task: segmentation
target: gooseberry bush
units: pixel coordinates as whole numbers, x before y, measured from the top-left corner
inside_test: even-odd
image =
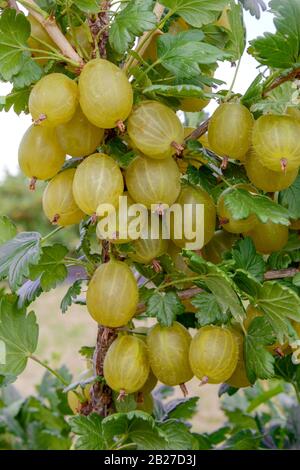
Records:
[[[0,304],[0,444],[1,448],[113,450],[134,449],[160,449],[171,450],[291,448],[300,445],[296,419],[299,414],[300,388],[300,239],[300,140],[299,58],[300,54],[300,0],[269,1],[276,30],[247,43],[243,18],[246,9],[257,22],[267,3],[261,0],[160,0],[99,1],[95,0],[0,0],[0,79],[13,85],[10,94],[0,98],[0,109],[31,114],[33,123],[20,140],[19,163],[32,191],[38,183],[44,187],[41,204],[46,218],[55,226],[49,233],[20,232],[5,214],[0,219],[0,274],[3,285]],[[30,305],[38,297],[64,283],[74,265],[80,273],[61,300],[62,315],[76,302],[95,320],[95,345],[83,345],[79,353],[88,365],[75,380],[64,367],[57,371],[36,354],[40,327]],[[197,434],[190,425],[199,399],[188,394],[191,379],[205,386],[220,384],[220,394],[228,422],[216,433]],[[204,239],[191,250],[189,237],[177,219],[170,217],[170,240],[162,235],[166,212],[164,206],[174,204],[204,207]],[[20,397],[11,387],[31,360],[48,369],[34,397]],[[117,204],[124,193],[130,204],[144,205],[148,211],[144,223],[151,221],[146,237],[134,237],[127,229],[134,221],[129,209],[125,220]],[[250,54],[258,61],[258,73],[245,95],[233,92],[243,54]],[[78,225],[77,249],[53,241],[57,232]],[[117,209],[118,231],[104,231],[102,204],[109,204]],[[259,405],[288,390],[292,405],[266,406],[264,413],[251,414]],[[233,63],[231,87],[215,77],[219,62]],[[209,119],[204,109],[214,99],[217,109]],[[159,229],[157,239],[151,237],[154,212]],[[195,210],[191,210],[189,223],[197,231]],[[178,390],[184,397],[169,399]]]

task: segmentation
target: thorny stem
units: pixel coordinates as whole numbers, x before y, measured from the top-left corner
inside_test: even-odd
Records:
[[[60,374],[49,366],[43,361],[41,360],[37,357],[33,355],[28,356],[35,362],[37,363],[46,369],[60,381],[64,386],[68,386],[69,384]]]
[[[20,3],[24,5],[32,16],[42,25],[49,35],[53,41],[59,48],[63,55],[64,59],[66,58],[72,60],[74,66],[81,68],[84,64],[83,60],[73,48],[60,29],[56,23],[55,19],[49,17],[48,13],[44,12],[33,0],[20,0]],[[14,8],[16,7],[11,4]]]
[[[289,268],[287,269],[277,270],[273,270],[266,272],[264,276],[265,280],[269,280],[280,279],[286,278],[293,277],[300,272],[300,270],[297,268]]]

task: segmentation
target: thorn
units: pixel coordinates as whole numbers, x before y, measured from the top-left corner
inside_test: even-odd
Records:
[[[281,169],[286,175],[287,170],[288,160],[285,158],[284,158],[280,160],[281,165]]]
[[[224,170],[226,170],[228,166],[228,164],[229,158],[227,157],[223,157],[221,165],[221,169]]]
[[[121,401],[120,402],[124,401],[124,400],[127,395],[128,394],[124,391],[126,390],[120,390],[120,392],[117,398],[117,401]]]
[[[36,183],[37,179],[36,177],[32,177],[32,179],[30,181],[29,186],[29,190],[31,191],[35,191],[36,187]]]
[[[155,272],[158,273],[162,272],[162,268],[158,260],[154,259],[152,261],[152,266]]]
[[[174,141],[172,141],[171,144],[172,147],[175,148],[177,156],[180,156],[183,151],[185,147],[183,145],[179,144]]]
[[[41,123],[47,119],[47,115],[45,114],[41,114],[38,119],[34,121],[34,125],[36,126],[41,124]]]
[[[285,355],[284,352],[283,352],[281,347],[277,347],[276,349],[275,347],[275,352],[278,356],[282,358],[286,356]]]
[[[92,213],[91,220],[91,225],[93,225],[97,223],[97,215],[95,212],[93,215]]]
[[[229,219],[227,218],[221,218],[223,217],[219,218],[219,226],[221,227],[229,223]]]
[[[59,214],[55,214],[52,220],[51,221],[52,224],[56,225],[58,222],[60,218],[60,215]]]
[[[206,385],[209,381],[209,380],[208,376],[204,376],[200,382],[199,386],[201,386]]]
[[[126,130],[126,128],[124,122],[121,120],[120,120],[116,122],[116,126],[122,135],[123,134],[124,134]]]
[[[180,388],[182,392],[184,397],[187,397],[189,393],[187,388],[185,384],[186,383],[182,383],[181,385],[180,383]]]

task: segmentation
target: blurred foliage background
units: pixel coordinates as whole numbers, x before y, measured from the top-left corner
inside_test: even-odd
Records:
[[[13,175],[6,173],[0,183],[1,215],[5,215],[12,219],[17,226],[18,232],[25,231],[37,231],[44,235],[50,232],[54,228],[45,216],[42,207],[42,197],[45,186],[45,182],[38,182],[35,191],[30,191],[27,178],[21,174]],[[78,226],[72,226],[58,233],[55,237],[54,241],[65,244],[71,249],[76,247],[79,235]]]

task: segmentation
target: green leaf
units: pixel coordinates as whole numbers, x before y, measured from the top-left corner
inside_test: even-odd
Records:
[[[30,265],[38,264],[41,254],[41,249],[40,245],[41,235],[37,232],[22,232],[14,238],[6,243],[0,246],[0,278],[8,277],[9,282],[12,289],[15,290],[22,284],[23,278],[28,276]]]
[[[199,397],[193,397],[191,398],[186,398],[174,400],[170,401],[172,402],[167,403],[165,409],[169,419],[180,419],[185,420],[190,419],[197,413]]]
[[[102,424],[102,420],[100,416],[95,413],[88,416],[76,416],[71,418],[69,422],[71,427],[72,432],[77,436],[75,443],[75,448],[79,450],[102,450],[106,449],[105,441],[103,435]]]
[[[243,189],[234,189],[225,196],[225,204],[235,220],[239,220],[247,218],[252,214],[255,214],[259,220],[263,223],[270,221],[277,224],[289,225],[290,212],[287,209],[276,203],[266,196],[259,194],[251,194],[247,191]]]
[[[299,174],[293,184],[287,189],[280,192],[278,198],[279,203],[283,206],[287,208],[290,213],[292,218],[296,219],[300,219],[300,207],[299,203],[300,197],[300,174]]]
[[[228,314],[222,312],[221,308],[214,295],[210,293],[203,292],[195,296],[191,302],[193,306],[197,308],[196,316],[198,323],[201,327],[206,325],[213,324],[225,324],[228,320]]]
[[[109,36],[109,41],[112,48],[120,54],[124,54],[136,36],[140,36],[144,32],[154,29],[157,22],[157,18],[153,12],[149,7],[149,1],[145,6],[141,1],[139,4],[131,3],[119,12],[115,17],[115,19],[111,26]]]
[[[164,67],[178,78],[185,78],[198,77],[200,74],[199,64],[211,64],[228,56],[227,53],[209,44],[202,42],[201,41],[205,35],[199,30],[192,30],[176,34],[178,35],[166,34],[162,35],[157,39],[158,62],[162,64]]]
[[[243,22],[243,12],[241,6],[232,1],[230,3],[230,8],[227,13],[231,29],[227,31],[229,38],[229,42],[226,47],[226,51],[230,53],[233,61],[239,60],[243,54],[246,46],[246,39],[245,28]]]
[[[193,271],[203,275],[200,282],[204,282],[215,297],[223,313],[229,310],[235,319],[240,322],[245,316],[245,312],[240,300],[234,289],[234,285],[231,280],[223,271],[213,264],[206,261],[201,257],[195,253],[190,251],[184,250],[184,255],[189,258],[189,266]]]
[[[197,442],[193,435],[189,430],[185,424],[174,420],[168,420],[163,423],[159,425],[159,429],[163,434],[168,443],[165,449],[174,450],[194,450],[196,445],[196,449],[198,449]]]
[[[39,278],[34,281],[28,280],[18,289],[17,294],[19,299],[18,302],[18,307],[21,308],[25,306],[27,306],[35,300],[43,291],[40,284],[40,280]]]
[[[4,344],[5,350],[5,359],[4,364],[0,364],[0,375],[6,374],[17,376],[21,374],[26,367],[29,356],[34,353],[37,347],[39,330],[34,312],[30,312],[27,316],[25,309],[18,309],[17,304],[17,298],[14,296],[4,296],[0,302],[0,343]]]
[[[271,353],[265,347],[273,343],[274,343],[274,336],[272,328],[267,319],[263,317],[258,317],[252,321],[245,337],[245,343],[244,341],[246,368],[248,377],[251,383],[255,382],[257,378],[264,379],[269,379],[273,377],[275,373],[274,370],[274,364],[275,360]]]
[[[280,343],[283,344],[286,338],[288,340],[291,334],[290,327],[290,323],[288,319],[300,321],[300,298],[296,293],[287,287],[276,282],[269,281],[271,282],[265,282],[260,291],[259,296],[256,300],[257,306],[265,315],[277,336]]]
[[[272,0],[269,4],[275,17],[274,22],[276,29],[276,33],[266,33],[262,36],[250,42],[251,46],[250,50],[254,57],[262,64],[272,68],[286,69],[298,64],[300,55],[300,28],[299,24],[300,12],[300,5],[298,0],[286,0],[283,2],[280,0]]]
[[[0,73],[6,81],[11,80],[13,76],[19,73],[24,65],[29,60],[30,52],[26,51],[27,45],[27,40],[29,39],[31,31],[30,24],[22,12],[18,14],[15,9],[7,9],[2,12],[0,19]]]
[[[268,264],[270,268],[276,270],[285,269],[292,263],[292,259],[288,252],[283,251],[279,251],[281,252],[275,252],[270,255],[268,259]]]
[[[68,249],[62,245],[56,244],[52,246],[47,246],[43,248],[41,257],[39,261],[36,265],[30,267],[30,271],[29,275],[31,280],[35,280],[39,277],[41,286],[44,291],[48,291],[56,287],[59,283],[63,282],[66,277],[68,273],[67,269],[64,263],[62,262],[68,252]]]
[[[232,256],[235,263],[236,268],[244,270],[248,272],[252,276],[259,281],[263,281],[264,277],[265,267],[265,263],[262,255],[258,254],[256,251],[255,245],[250,237],[238,241],[234,246],[232,250]]]
[[[201,28],[203,25],[211,23],[216,20],[222,11],[224,7],[228,5],[228,0],[213,0],[215,1],[207,0],[163,0],[161,3],[167,7],[172,10],[173,13],[176,13],[182,17],[185,21],[191,25],[196,28]]]
[[[23,112],[28,113],[28,105],[29,97],[31,89],[29,88],[20,89],[20,90],[14,88],[7,96],[0,96],[0,111],[4,110],[7,112],[13,107],[15,114],[19,115]]]
[[[247,429],[245,429],[238,432],[229,438],[226,442],[224,448],[226,450],[257,450],[259,446],[261,440],[263,436],[257,433],[255,433]]]
[[[92,359],[95,351],[95,347],[83,346],[82,346],[79,351],[79,354],[83,357],[88,359]]]
[[[16,89],[22,89],[29,86],[33,83],[37,82],[42,76],[43,72],[40,66],[35,62],[31,59],[28,59],[24,64],[20,72],[12,78],[13,84]]]
[[[135,151],[131,150],[129,151],[127,146],[123,143],[121,139],[116,137],[108,141],[105,149],[108,155],[110,155],[118,164],[121,168],[126,169],[134,159],[138,156]]]
[[[176,317],[184,312],[184,307],[175,292],[168,292],[166,293],[156,293],[151,296],[147,301],[147,306],[146,315],[150,317],[155,317],[161,325],[166,326],[171,326]]]
[[[281,115],[285,113],[288,107],[295,107],[295,103],[297,106],[299,99],[299,91],[296,84],[292,82],[286,82],[276,88],[267,94],[267,96],[263,99],[259,99],[251,106],[251,110],[254,114],[254,112],[278,114]]]
[[[241,290],[245,292],[249,295],[255,299],[258,298],[260,292],[261,286],[261,284],[247,271],[240,269],[238,269],[234,272],[233,279],[235,283],[239,288]]]
[[[260,9],[264,12],[267,8],[264,0],[239,0],[242,4],[245,9],[249,11],[251,15],[257,17],[255,18],[259,19],[261,15]]]
[[[104,419],[102,423],[104,436],[108,443],[109,444],[114,444],[118,438],[122,439],[125,435],[127,437],[126,443],[130,442],[136,445],[138,450],[156,450],[165,449],[167,444],[164,434],[156,427],[154,419],[147,413],[140,411],[132,411],[127,413],[116,413]]]
[[[250,108],[252,104],[253,104],[260,100],[261,97],[263,92],[263,88],[262,84],[264,76],[260,73],[253,81],[249,87],[246,91],[244,95],[241,99],[241,103],[247,107]]]
[[[216,186],[216,179],[213,175],[212,173],[207,167],[203,166],[199,169],[198,169],[191,165],[189,165],[187,169],[187,171],[186,175],[190,184],[194,185],[198,185],[208,192],[211,193],[211,192]]]
[[[98,13],[101,8],[101,6],[99,6],[99,2],[96,0],[73,0],[73,3],[82,11],[86,13]]]
[[[69,288],[66,294],[62,300],[60,306],[62,313],[66,313],[68,309],[72,304],[73,302],[81,292],[82,284],[83,281],[79,279],[74,282]]]
[[[1,216],[0,219],[0,245],[15,237],[17,233],[17,230],[15,225],[9,218],[5,216]]]
[[[300,273],[299,273],[295,275],[293,279],[293,284],[299,287],[300,287]]]
[[[180,98],[193,97],[197,98],[202,99],[206,97],[206,95],[201,87],[193,85],[188,85],[182,84],[184,85],[153,85],[146,88],[143,91],[144,94],[150,93],[154,93],[158,95],[170,97]]]

